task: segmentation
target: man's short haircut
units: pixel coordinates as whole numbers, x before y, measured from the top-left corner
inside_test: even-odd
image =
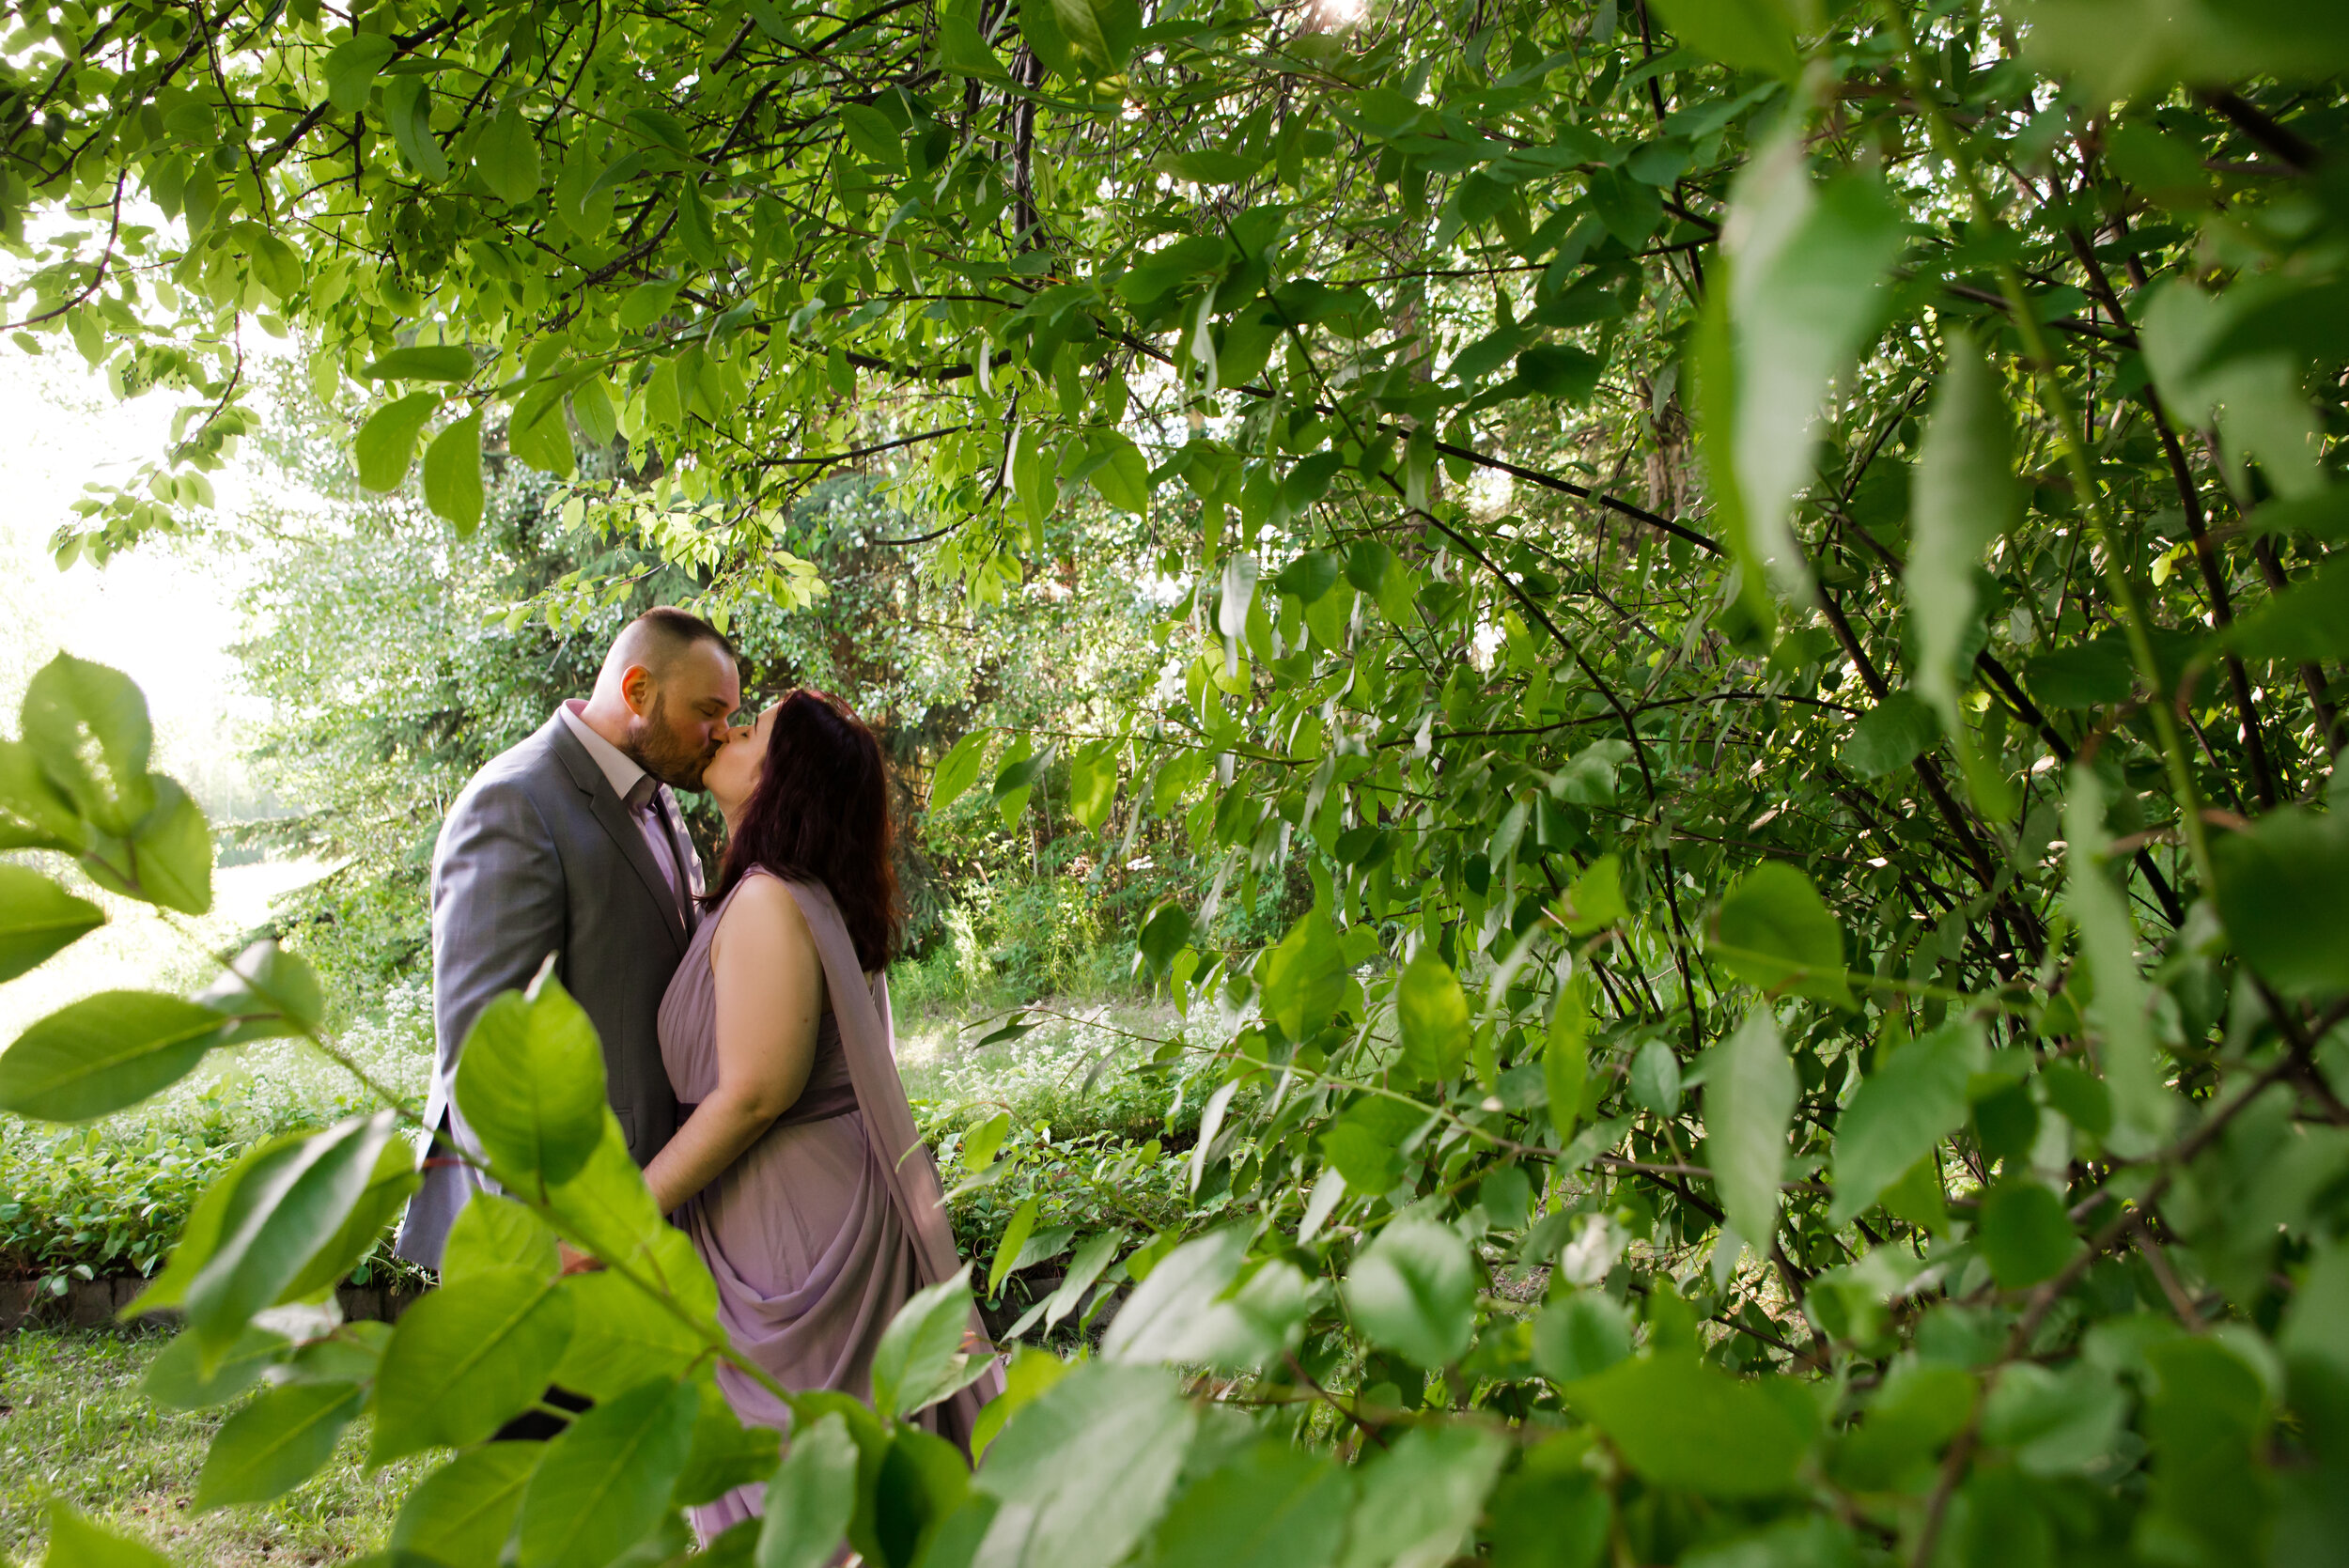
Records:
[[[648,610],[624,629],[614,644],[615,652],[626,647],[630,652],[629,663],[641,663],[658,675],[665,675],[677,655],[698,643],[713,643],[739,664],[740,654],[730,639],[704,619],[673,606],[657,606]]]

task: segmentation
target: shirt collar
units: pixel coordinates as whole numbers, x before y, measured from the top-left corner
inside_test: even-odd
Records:
[[[582,717],[584,706],[583,699],[569,699],[559,705],[557,713],[595,762],[616,796],[625,803],[646,771],[594,730]]]

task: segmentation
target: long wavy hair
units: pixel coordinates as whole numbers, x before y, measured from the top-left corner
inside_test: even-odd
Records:
[[[895,871],[890,783],[881,749],[869,728],[839,698],[803,687],[785,697],[771,723],[760,779],[725,849],[720,876],[708,902],[723,898],[752,868],[761,866],[784,877],[816,881],[830,890],[864,970],[879,970],[898,953],[904,917]]]

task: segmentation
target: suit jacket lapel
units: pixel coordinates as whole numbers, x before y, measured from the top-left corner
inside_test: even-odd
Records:
[[[645,892],[661,910],[668,931],[681,955],[687,944],[687,935],[668,880],[653,858],[652,851],[636,822],[586,752],[558,717],[549,723],[556,753],[562,757],[575,784],[588,798],[592,812],[636,873]]]

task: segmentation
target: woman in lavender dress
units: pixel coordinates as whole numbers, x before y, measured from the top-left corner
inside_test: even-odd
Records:
[[[663,1212],[677,1214],[717,1282],[720,1317],[735,1346],[786,1388],[868,1395],[873,1350],[909,1296],[959,1268],[934,1167],[919,1142],[895,1063],[884,968],[901,935],[885,767],[873,734],[836,700],[802,689],[732,735],[705,779],[727,823],[728,842],[716,889],[659,1014],[661,1047],[685,1119],[645,1174]],[[719,1384],[742,1421],[787,1428],[782,1402],[737,1371],[722,1366]],[[922,1418],[966,1449],[977,1407],[1001,1380],[991,1375]],[[760,1488],[752,1485],[694,1512],[705,1540],[760,1509]]]

